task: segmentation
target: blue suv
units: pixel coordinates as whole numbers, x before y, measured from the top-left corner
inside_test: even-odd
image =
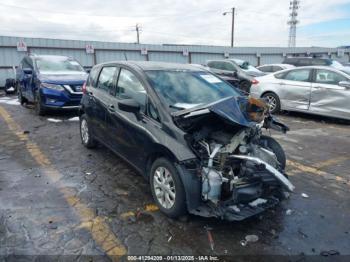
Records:
[[[28,103],[34,103],[36,111],[38,115],[44,115],[48,109],[78,109],[82,95],[82,87],[87,77],[87,73],[77,61],[69,57],[64,56],[42,55],[30,55],[24,57],[17,69],[16,75],[18,87],[18,94],[21,104]]]

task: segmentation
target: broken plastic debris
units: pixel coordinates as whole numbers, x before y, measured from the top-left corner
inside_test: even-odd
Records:
[[[261,204],[263,204],[267,202],[267,200],[265,199],[259,198],[249,203],[250,206],[255,207]]]
[[[151,212],[158,211],[159,210],[158,206],[157,206],[153,204],[150,204],[145,206],[145,211]]]
[[[322,256],[329,256],[340,255],[340,252],[336,250],[331,250],[327,251],[323,251],[319,254]]]
[[[252,242],[253,243],[258,241],[259,239],[260,238],[256,235],[247,235],[245,238],[246,242]]]
[[[294,212],[290,209],[286,210],[286,215],[290,215]]]
[[[205,227],[205,228],[207,232],[208,239],[210,246],[211,250],[214,251],[214,242],[211,232],[211,228],[207,227]]]
[[[172,238],[172,237],[171,235],[168,239],[168,242],[170,242]]]
[[[309,196],[305,193],[303,193],[300,195],[304,198],[309,198]]]
[[[73,118],[69,118],[68,121],[79,121],[79,117],[71,117]]]
[[[241,240],[240,243],[242,246],[246,246],[247,245],[247,241],[245,240]]]
[[[62,122],[62,120],[53,118],[48,118],[47,121],[56,123],[61,122]]]
[[[91,175],[93,173],[89,172],[84,173],[87,175]]]

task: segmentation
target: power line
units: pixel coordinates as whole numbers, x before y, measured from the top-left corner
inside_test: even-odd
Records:
[[[290,19],[288,22],[289,26],[290,24],[289,34],[288,47],[295,47],[296,45],[296,26],[299,22],[298,18],[297,20],[299,6],[300,2],[299,0],[292,0],[294,1],[290,1],[290,6],[289,8],[291,11],[290,15],[289,13]]]

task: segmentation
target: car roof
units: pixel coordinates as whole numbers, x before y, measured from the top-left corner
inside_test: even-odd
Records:
[[[294,65],[286,64],[280,64],[277,63],[273,64],[265,64],[258,67],[267,66],[275,66],[288,67],[292,67],[290,68],[294,67],[292,68],[296,67]]]
[[[194,66],[189,64],[171,63],[166,62],[146,61],[111,61],[113,62],[109,62],[101,64],[102,65],[115,64],[120,64],[140,69],[145,71],[154,70],[179,70],[198,71],[205,71],[207,70],[201,68],[198,66]]]
[[[40,55],[32,54],[28,56],[35,59],[36,58],[55,58],[68,59],[66,58],[70,59],[74,59],[72,57],[60,55]]]

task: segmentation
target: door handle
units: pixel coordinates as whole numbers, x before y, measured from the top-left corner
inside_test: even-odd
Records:
[[[287,85],[283,82],[281,82],[280,85]]]
[[[111,112],[115,112],[115,106],[113,105],[109,105],[108,108],[109,111]]]

